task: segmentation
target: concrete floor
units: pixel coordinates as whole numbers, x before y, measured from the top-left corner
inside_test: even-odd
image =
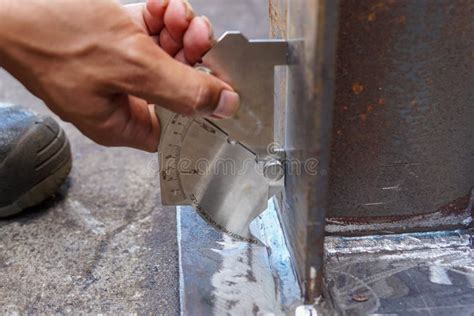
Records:
[[[175,209],[161,206],[156,156],[130,149],[101,147],[84,137],[71,124],[61,123],[71,141],[74,159],[74,167],[68,180],[57,195],[41,205],[8,220],[0,220],[0,313],[74,313],[129,312],[175,314],[179,313],[178,282],[178,260]],[[263,0],[190,0],[197,13],[206,15],[214,22],[216,36],[227,30],[239,30],[251,38],[266,37],[268,32],[267,11],[267,2]],[[43,114],[50,113],[41,101],[35,98],[5,72],[0,70],[0,101],[26,105]]]

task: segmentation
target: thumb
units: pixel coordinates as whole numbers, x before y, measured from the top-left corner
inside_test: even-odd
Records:
[[[135,71],[142,72],[135,75],[141,80],[128,80],[125,89],[127,93],[144,99],[149,103],[153,103],[180,114],[191,116],[211,116],[219,118],[230,118],[237,112],[240,104],[240,98],[230,85],[214,76],[199,71],[172,58],[150,40],[151,45],[145,42],[140,50],[141,59],[139,68],[135,67]]]

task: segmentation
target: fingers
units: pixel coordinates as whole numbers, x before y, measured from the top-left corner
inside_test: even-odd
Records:
[[[136,98],[130,97],[128,108],[129,118],[126,125],[119,127],[121,142],[122,142],[121,146],[125,146],[139,149],[151,152],[156,152],[158,148],[158,144],[160,139],[160,125],[154,109],[154,105],[149,105],[145,102]]]
[[[201,61],[202,57],[209,51],[213,44],[214,40],[212,25],[206,17],[195,17],[191,22],[188,29],[185,34],[183,40],[183,52],[186,59],[189,64],[193,65]]]
[[[164,27],[164,17],[166,10],[168,6],[168,0],[149,0],[143,10],[143,19],[146,25],[147,25],[148,31],[150,35],[158,35]]]
[[[143,10],[143,19],[148,29],[150,35],[159,37],[159,44],[169,55],[173,56],[178,60],[187,64],[193,65],[201,60],[203,55],[212,47],[214,40],[212,26],[207,17],[195,17],[192,8],[186,0],[149,0]]]
[[[166,54],[151,41],[142,41],[136,51],[140,66],[139,68],[128,69],[125,81],[121,83],[120,91],[145,99],[150,103],[165,107],[172,111],[185,115],[198,116],[208,116],[213,115],[220,118],[228,118],[233,116],[238,109],[240,100],[238,96],[229,85],[215,77],[198,71],[177,61]]]
[[[190,65],[198,63],[214,44],[214,39],[212,26],[209,20],[205,16],[195,17],[192,8],[186,0],[148,0],[147,4],[136,4],[124,6],[126,10],[136,24],[145,32],[152,37],[155,42],[165,51],[177,60]]]
[[[214,42],[214,38],[212,28],[206,17],[195,17],[191,23],[189,28],[184,36],[184,47],[175,55],[175,59],[185,64],[189,65],[193,65],[202,61],[202,57],[210,50]]]
[[[187,1],[179,0],[170,0],[164,16],[164,22],[165,26],[169,33],[176,43],[182,44],[184,35],[188,27],[194,16],[194,13],[191,7]]]
[[[176,60],[184,64],[189,65],[190,65],[188,61],[186,59],[184,54],[184,50],[182,48],[175,57]]]
[[[145,101],[124,95],[120,97],[121,101],[116,98],[112,98],[106,102],[110,104],[104,106],[114,109],[107,117],[100,121],[88,122],[88,120],[82,120],[73,123],[87,136],[99,144],[106,146],[123,146],[130,147],[150,152],[157,152],[158,144],[160,137],[160,129],[159,122],[154,110],[154,106],[148,105]]]
[[[212,27],[206,17],[195,17],[191,22],[183,37],[183,44],[181,45],[172,38],[167,29],[165,29],[161,32],[160,41],[160,45],[166,52],[172,56],[175,56],[175,59],[189,65],[193,65],[202,61],[202,57],[210,50],[214,42],[214,39]]]
[[[227,84],[213,76],[205,74],[178,62],[170,62],[163,70],[163,75],[168,76],[166,82],[163,82],[160,88],[156,89],[156,104],[167,108],[175,112],[191,116],[214,116],[217,118],[231,118],[237,111],[240,104],[239,96]]]
[[[174,39],[169,32],[168,29],[163,29],[160,35],[159,41],[161,48],[165,50],[169,55],[174,56],[181,50],[182,46],[182,44],[174,40]]]
[[[230,118],[236,113],[239,107],[240,100],[238,95],[227,84],[213,76],[198,71],[181,63],[174,61],[170,61],[160,67],[161,76],[165,76],[166,80],[161,79],[161,82],[156,86],[154,95],[150,96],[151,100],[155,100],[158,105],[179,113],[192,116],[206,116],[213,115],[219,118]]]
[[[193,18],[194,14],[190,6],[186,4],[183,0],[172,0],[169,4],[164,15],[164,27],[160,35],[160,45],[169,55],[174,56],[183,48],[183,38]]]
[[[158,119],[155,113],[153,105],[149,105],[144,101],[133,97],[129,97],[129,101],[127,105],[120,107],[116,113],[116,122],[117,126],[112,127],[117,131],[116,135],[119,146],[123,146],[135,148],[150,152],[157,152],[160,135],[160,127]],[[113,125],[115,122],[111,122]]]

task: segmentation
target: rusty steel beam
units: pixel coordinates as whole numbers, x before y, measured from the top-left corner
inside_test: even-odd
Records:
[[[469,195],[474,183],[474,21],[473,16],[474,2],[469,0],[391,1],[365,0],[341,0],[337,58],[336,97],[334,117],[328,211],[331,221],[353,225],[376,223],[380,224],[414,220],[423,214],[426,219],[428,213],[441,214],[439,220],[425,220],[412,227],[418,229],[442,228],[445,217],[458,216],[461,220],[456,224],[462,226],[464,219],[472,214]],[[405,231],[401,224],[389,231]]]
[[[334,88],[334,69],[336,50],[337,22],[338,1],[330,0],[279,0],[270,1],[270,14],[273,36],[287,38],[290,42],[304,40],[304,45],[293,45],[293,56],[295,64],[279,74],[280,83],[277,87],[277,105],[281,111],[276,123],[286,150],[288,162],[284,195],[282,199],[282,211],[280,215],[292,254],[296,264],[300,281],[304,288],[305,302],[311,305],[322,293],[324,235],[329,159]]]

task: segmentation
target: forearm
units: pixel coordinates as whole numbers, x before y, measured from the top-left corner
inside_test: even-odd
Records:
[[[8,34],[11,33],[10,27],[11,21],[11,16],[12,16],[15,4],[13,3],[16,1],[0,0],[0,67],[5,68],[7,63],[8,56],[7,51],[9,51],[9,42],[8,38],[12,35]]]
[[[78,0],[64,1],[38,0],[23,1],[13,0],[0,0],[0,65],[14,76],[31,92],[40,98],[61,118],[72,123],[87,136],[99,143],[111,146],[128,146],[156,152],[159,135],[159,122],[151,104],[159,104],[181,114],[206,115],[223,118],[231,117],[239,108],[239,97],[229,85],[215,77],[203,74],[189,67],[199,61],[212,45],[212,29],[205,18],[196,16],[184,0],[166,1],[150,0],[147,5],[141,4],[124,9],[114,0]]]
[[[0,66],[16,76],[18,68],[21,68],[20,62],[22,58],[22,44],[28,41],[25,35],[34,24],[34,5],[29,2],[27,7],[23,1],[0,0]]]

